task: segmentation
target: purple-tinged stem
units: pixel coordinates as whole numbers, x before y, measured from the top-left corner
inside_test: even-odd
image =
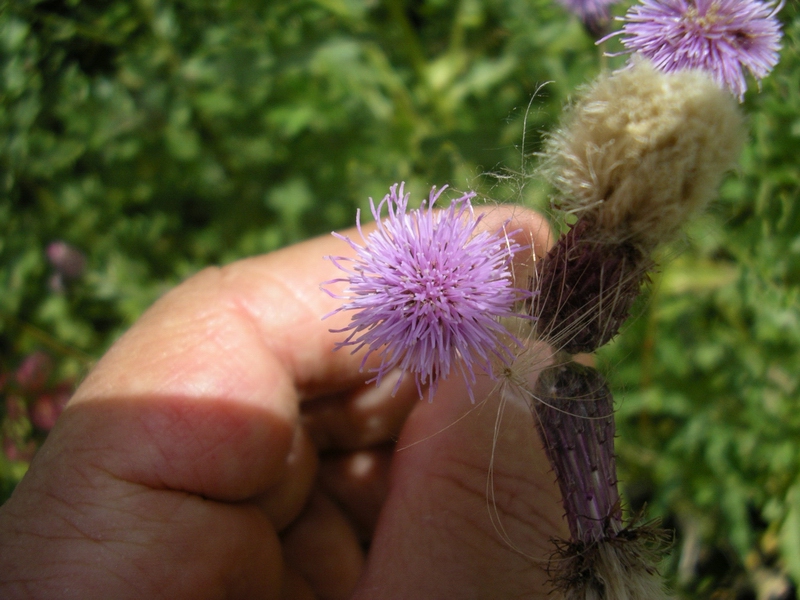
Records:
[[[615,427],[612,396],[602,376],[594,369],[570,361],[547,369],[541,374],[535,391],[537,422],[548,457],[556,473],[573,542],[581,542],[588,545],[613,536],[623,529],[622,512],[618,490],[614,449]]]

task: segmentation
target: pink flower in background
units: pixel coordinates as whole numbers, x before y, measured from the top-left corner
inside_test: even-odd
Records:
[[[49,281],[49,286],[52,291],[57,292],[63,292],[68,282],[79,278],[83,275],[86,265],[86,258],[84,254],[73,246],[63,241],[56,241],[48,245],[46,252],[48,260],[55,270]]]
[[[30,419],[34,426],[39,429],[44,431],[48,431],[52,429],[56,421],[62,412],[71,396],[74,385],[70,382],[64,382],[52,389],[38,396],[34,401],[29,410]]]
[[[33,393],[38,392],[44,389],[53,370],[53,361],[49,355],[41,351],[35,351],[26,357],[17,369],[15,373],[15,379],[18,386],[26,393]]]
[[[781,25],[776,16],[785,2],[765,2],[757,0],[642,0],[641,4],[631,8],[625,16],[623,30],[611,35],[622,35],[622,42],[628,52],[646,57],[660,70],[668,72],[684,69],[701,69],[707,71],[718,84],[729,88],[741,101],[746,90],[745,69],[757,79],[765,78],[778,62],[781,36]]]
[[[66,279],[78,279],[83,273],[86,266],[86,257],[82,252],[73,246],[63,241],[56,241],[48,245],[46,252],[49,261],[56,271]]]
[[[469,193],[451,202],[448,208],[435,212],[432,208],[445,188],[431,191],[427,207],[409,211],[403,184],[395,184],[377,207],[370,198],[371,210],[378,228],[367,236],[361,231],[360,213],[357,220],[363,246],[338,233],[333,235],[347,242],[356,253],[356,257],[327,257],[347,275],[324,284],[347,283],[347,288],[341,296],[326,290],[332,297],[345,300],[345,304],[334,312],[352,311],[351,324],[335,333],[347,332],[347,336],[336,348],[353,346],[355,351],[368,347],[362,366],[374,352],[382,361],[371,381],[380,382],[385,375],[396,368],[414,376],[421,397],[424,385],[429,385],[431,399],[439,380],[446,379],[456,364],[469,387],[475,380],[475,366],[490,374],[492,356],[507,362],[512,352],[507,344],[515,341],[499,321],[501,317],[520,316],[514,312],[514,303],[530,296],[530,292],[514,287],[510,266],[513,255],[522,249],[502,228],[495,233],[475,232],[482,217],[475,217],[470,200],[475,194]],[[389,216],[381,222],[381,212],[385,206]]]
[[[65,407],[74,390],[74,381],[70,379],[63,379],[57,383],[53,383],[54,363],[50,355],[42,351],[38,350],[25,357],[11,377],[3,377],[4,383],[2,387],[4,393],[5,417],[3,432],[7,449],[13,446],[12,455],[18,457],[13,460],[23,460],[19,457],[27,456],[27,445],[31,432],[31,424],[38,430],[47,432],[52,428]]]
[[[8,460],[13,461],[25,462],[30,463],[37,449],[37,446],[34,440],[29,440],[23,443],[19,443],[10,437],[4,435],[2,438],[2,450]]]

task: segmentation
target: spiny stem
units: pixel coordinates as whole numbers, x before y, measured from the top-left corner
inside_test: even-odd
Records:
[[[534,393],[539,401],[536,407],[537,421],[548,457],[557,475],[572,539],[588,544],[614,535],[623,528],[621,504],[618,492],[614,448],[615,424],[613,414],[612,396],[600,373],[594,369],[570,361],[565,364],[550,367],[541,374]]]
[[[555,588],[564,593],[565,600],[667,600],[667,596],[656,568],[670,535],[657,527],[624,523],[617,481],[614,448],[615,427],[612,396],[602,376],[595,369],[567,360],[543,370],[535,386],[537,424],[559,484],[571,536],[570,541],[556,541],[556,550],[550,562],[551,581]]]

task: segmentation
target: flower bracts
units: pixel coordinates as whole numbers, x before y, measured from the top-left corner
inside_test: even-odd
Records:
[[[565,600],[657,600],[667,598],[655,567],[669,538],[665,532],[648,525],[626,525],[618,491],[614,447],[615,427],[612,396],[600,373],[594,369],[572,362],[546,368],[541,374],[536,385],[538,427],[547,454],[558,480],[571,536],[570,541],[558,541],[549,569],[553,586],[564,595]]]
[[[628,241],[613,243],[593,237],[592,222],[585,218],[580,220],[563,236],[559,239],[544,259],[537,264],[536,279],[537,294],[532,300],[532,313],[537,316],[536,330],[539,337],[548,341],[554,346],[569,354],[592,352],[612,339],[628,316],[633,302],[638,295],[652,261],[638,246]]]
[[[544,446],[559,482],[572,539],[588,545],[618,533],[622,528],[622,510],[618,491],[614,450],[615,427],[612,396],[602,376],[595,369],[572,362],[568,362],[545,369],[537,380],[536,389],[538,425]]]

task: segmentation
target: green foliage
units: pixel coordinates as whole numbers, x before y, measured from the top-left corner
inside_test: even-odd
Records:
[[[393,182],[404,180],[418,201],[432,184],[476,189],[492,201],[513,201],[542,206],[548,190],[528,177],[543,133],[552,127],[569,95],[599,72],[598,50],[580,24],[551,0],[285,0],[15,0],[0,11],[0,364],[4,385],[28,353],[43,348],[56,358],[56,380],[76,378],[165,290],[206,265],[224,263],[353,224],[355,209],[383,196]],[[695,577],[678,576],[700,598],[716,585],[734,585],[734,575],[760,565],[788,573],[800,583],[800,412],[796,411],[800,358],[800,209],[796,153],[800,147],[800,14],[792,2],[782,13],[787,35],[781,65],[745,103],[753,133],[739,172],[726,182],[719,202],[691,228],[683,245],[669,252],[640,316],[603,355],[620,403],[618,452],[630,502],[644,501],[679,528],[672,572],[697,534],[704,547],[734,557],[727,580],[700,560]],[[87,256],[83,275],[55,285],[44,248],[63,239]],[[24,462],[0,457],[0,501],[24,472]],[[6,405],[2,435],[26,441],[32,432],[11,422]]]

